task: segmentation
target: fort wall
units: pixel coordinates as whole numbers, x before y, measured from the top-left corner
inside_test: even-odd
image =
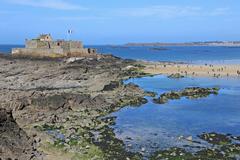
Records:
[[[39,49],[23,48],[14,48],[16,49],[12,49],[12,54],[17,55],[28,56],[32,56],[47,57],[55,55],[59,55],[59,57],[65,56],[63,49],[59,48],[60,49]]]
[[[36,39],[28,40],[26,42],[25,48],[18,48],[12,49],[12,54],[16,55],[31,56],[49,57],[54,56],[58,57],[67,56],[71,57],[72,56],[96,56],[96,50],[94,49],[88,48],[84,48],[83,43],[80,41],[67,41],[61,40],[53,41],[51,36],[49,35],[51,34],[43,35],[40,35],[40,37]]]
[[[38,46],[37,41],[33,40],[29,40],[31,41],[27,40],[25,46],[27,48],[37,48]]]
[[[84,48],[80,49],[72,48],[70,50],[66,51],[62,48],[55,48],[47,49],[41,48],[43,49],[36,48],[38,49],[30,48],[14,48],[16,49],[12,49],[12,54],[18,56],[24,56],[41,57],[74,57],[72,56],[80,57],[78,56],[83,57],[81,56],[87,57],[96,56],[96,52],[93,50],[86,49]]]

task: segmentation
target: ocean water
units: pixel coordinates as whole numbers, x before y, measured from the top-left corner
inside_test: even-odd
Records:
[[[7,54],[11,53],[12,48],[21,48],[25,46],[23,45],[1,45],[0,43],[0,53],[3,53]]]
[[[180,90],[189,87],[199,86],[202,87],[220,87],[221,89],[218,95],[211,95],[208,97],[200,99],[191,100],[184,98],[180,100],[173,100],[166,104],[154,104],[151,97],[147,97],[149,102],[139,107],[134,107],[128,106],[115,113],[111,114],[111,116],[117,116],[116,125],[112,126],[118,138],[124,141],[128,149],[132,151],[141,151],[141,148],[145,148],[149,152],[154,152],[154,149],[166,149],[170,147],[182,147],[185,145],[195,145],[183,139],[179,139],[179,137],[186,137],[193,136],[193,140],[202,141],[196,137],[204,132],[214,132],[237,135],[240,135],[240,83],[240,79],[235,78],[224,78],[220,79],[212,78],[194,78],[172,79],[167,78],[166,76],[160,75],[160,76],[140,78],[127,80],[125,83],[133,82],[146,90],[156,92],[159,94],[174,90]]]
[[[199,47],[147,47],[137,47],[115,46],[108,46],[85,46],[88,47],[92,47],[97,49],[99,53],[108,54],[112,54],[119,57],[129,59],[143,60],[152,61],[176,61],[192,63],[240,63],[240,47],[207,47],[203,46]],[[25,47],[22,45],[0,45],[0,52],[10,53],[12,48]]]
[[[99,52],[104,53],[111,53],[114,55],[124,58],[128,59],[132,59],[152,61],[176,61],[192,63],[240,63],[240,47],[210,47],[204,46],[184,47],[134,47],[114,46],[116,47],[110,46],[95,46],[93,47],[97,48]]]

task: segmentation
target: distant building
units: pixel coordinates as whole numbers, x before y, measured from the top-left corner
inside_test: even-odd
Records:
[[[53,41],[53,40],[50,34],[41,34],[37,39],[41,41]]]
[[[16,48],[12,49],[12,54],[14,55],[31,56],[50,57],[71,57],[75,56],[78,57],[82,57],[95,56],[96,54],[96,49],[88,48],[84,48],[82,42],[80,41],[70,41],[60,40],[54,41],[50,34],[41,34],[40,36],[35,39],[30,40],[26,40],[25,48]]]

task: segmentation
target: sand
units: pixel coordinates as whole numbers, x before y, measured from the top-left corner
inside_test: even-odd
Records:
[[[143,71],[147,73],[154,74],[164,74],[169,75],[179,73],[184,76],[199,77],[240,77],[240,64],[190,64],[180,63],[160,62],[144,62],[142,63],[146,66]]]

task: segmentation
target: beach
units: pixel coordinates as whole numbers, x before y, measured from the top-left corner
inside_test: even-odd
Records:
[[[169,75],[178,73],[184,76],[197,77],[239,77],[240,75],[240,65],[238,64],[192,64],[182,63],[162,62],[143,62],[142,64],[146,67],[142,70],[147,73],[156,75],[157,74],[164,74]]]

